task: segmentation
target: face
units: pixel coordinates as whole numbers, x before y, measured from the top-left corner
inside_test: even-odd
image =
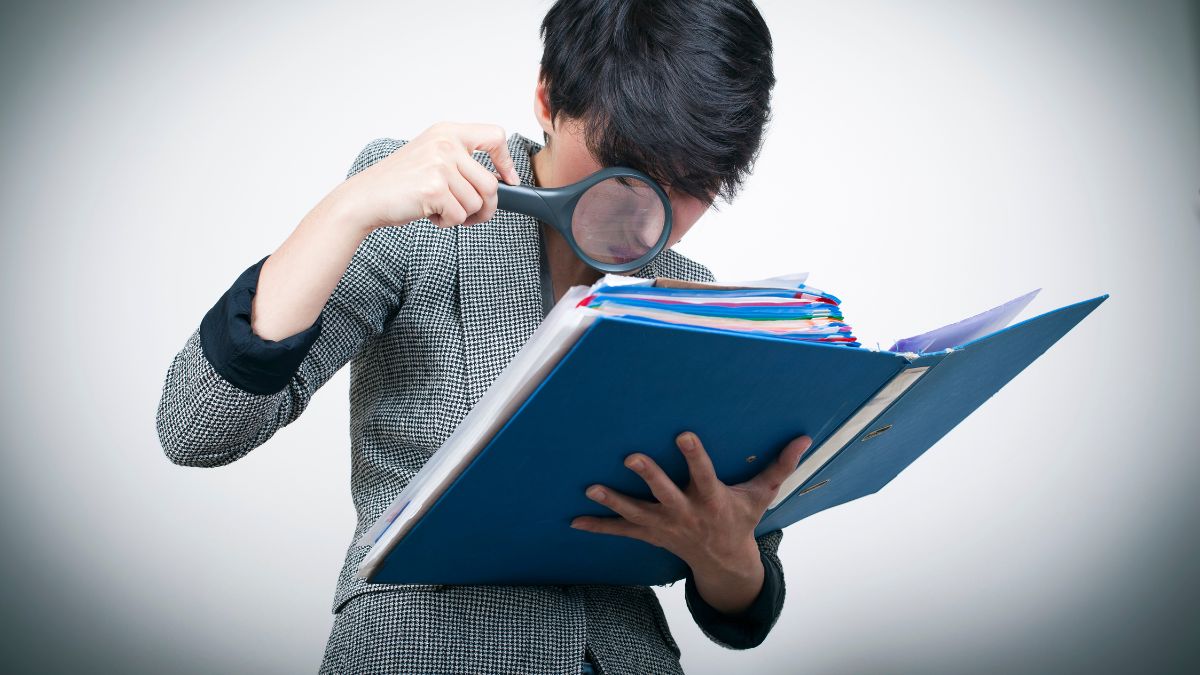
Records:
[[[547,93],[543,83],[539,81],[536,89],[535,102],[535,114],[540,124],[551,140],[547,147],[534,156],[539,182],[543,187],[556,187],[576,182],[604,168],[587,149],[581,127],[577,122],[560,115],[555,123],[551,124]],[[672,223],[671,234],[667,244],[668,248],[676,244],[708,209],[708,205],[693,196],[676,192],[668,186],[662,186],[668,196],[672,209]]]

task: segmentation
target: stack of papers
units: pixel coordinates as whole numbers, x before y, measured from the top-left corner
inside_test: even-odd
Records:
[[[590,308],[603,315],[636,316],[650,321],[687,325],[855,347],[860,345],[843,319],[839,299],[828,293],[801,283],[791,287],[769,288],[700,288],[692,284],[666,287],[632,284],[611,285],[601,282],[577,306]]]

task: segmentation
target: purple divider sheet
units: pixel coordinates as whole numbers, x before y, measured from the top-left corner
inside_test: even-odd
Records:
[[[956,347],[1006,327],[1032,300],[1041,289],[1037,289],[999,306],[958,322],[915,336],[898,340],[888,351],[902,353],[930,353]]]

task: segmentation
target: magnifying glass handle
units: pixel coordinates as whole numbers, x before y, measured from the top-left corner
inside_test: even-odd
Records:
[[[497,196],[497,208],[522,213],[551,224],[557,224],[555,211],[549,206],[536,189],[525,186],[512,186],[499,181]]]

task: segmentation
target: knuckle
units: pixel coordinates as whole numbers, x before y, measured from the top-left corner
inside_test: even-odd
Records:
[[[447,133],[445,122],[437,122],[428,127],[420,136],[424,143],[422,144],[430,145],[434,144],[439,138],[444,137]]]
[[[434,163],[430,170],[431,175],[433,176],[437,185],[444,189],[448,187],[450,180],[454,173],[454,169],[451,164],[443,157]]]
[[[441,195],[443,191],[443,185],[436,181],[428,181],[417,187],[417,194],[420,199],[425,202],[432,202],[438,199]]]

